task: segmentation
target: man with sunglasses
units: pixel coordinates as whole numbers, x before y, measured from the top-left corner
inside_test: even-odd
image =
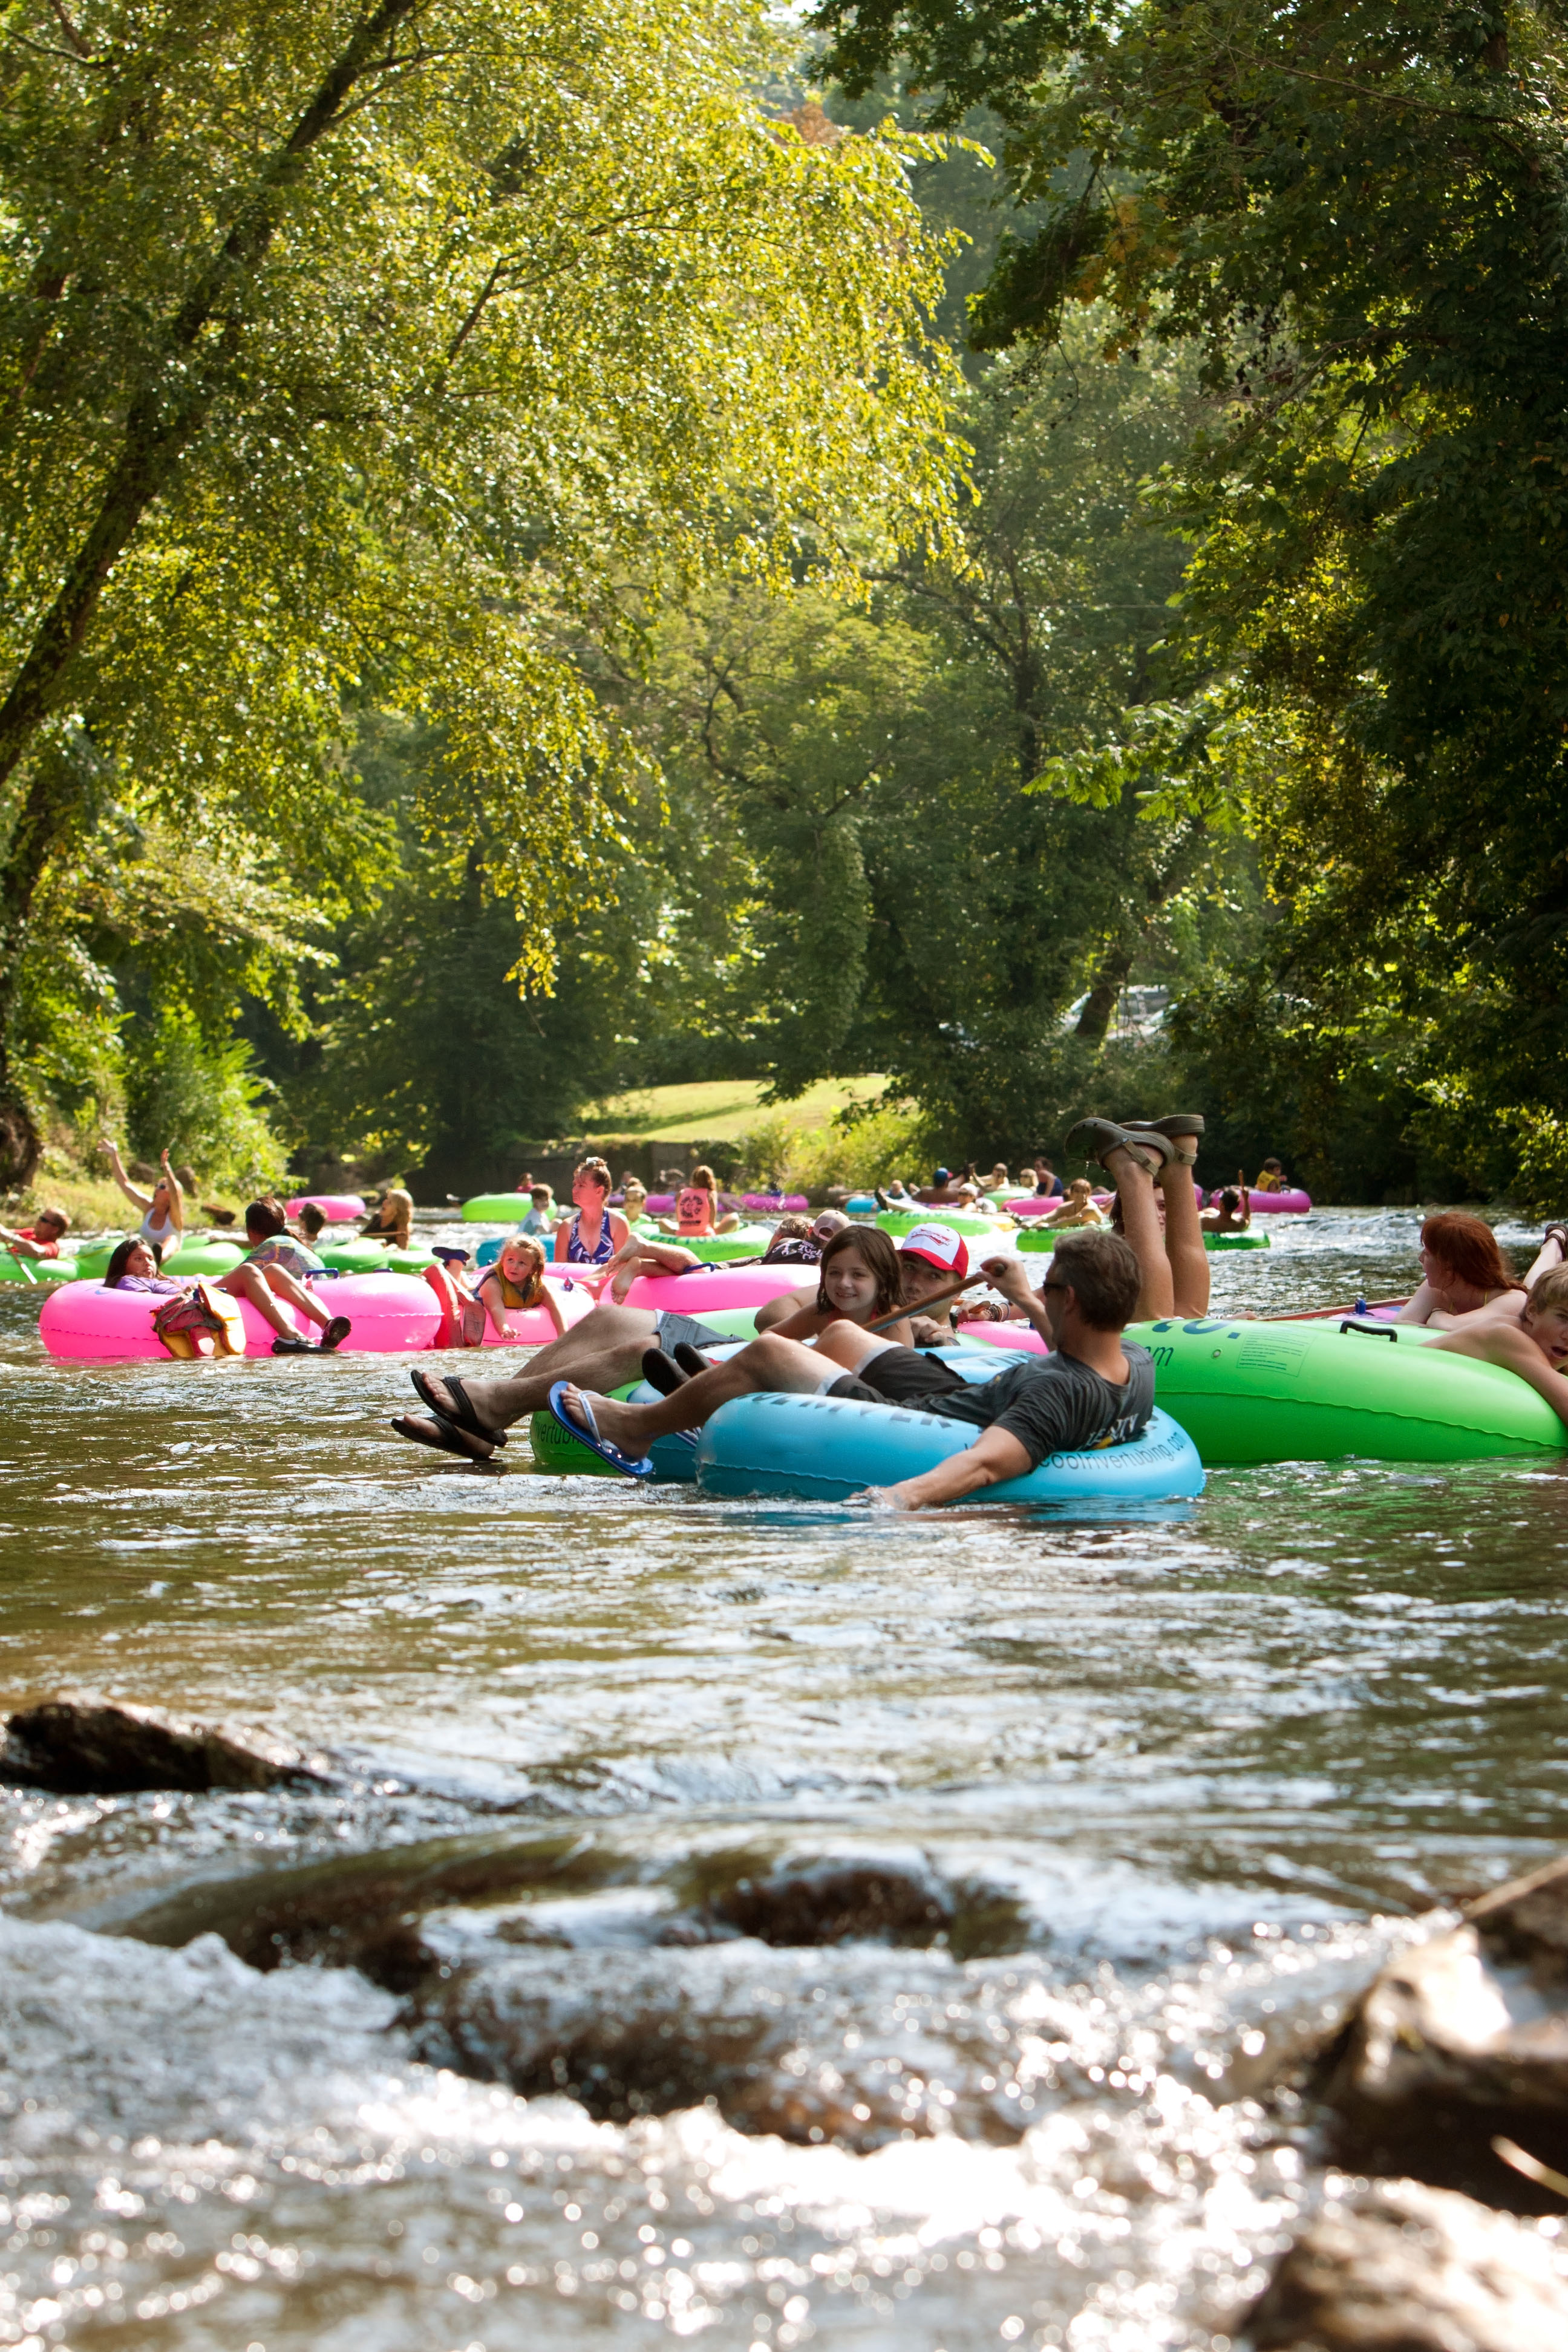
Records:
[[[973,1445],[919,1476],[879,1491],[879,1498],[902,1509],[942,1504],[1026,1475],[1051,1455],[1121,1444],[1141,1434],[1155,1402],[1153,1364],[1148,1351],[1121,1339],[1138,1298],[1141,1277],[1137,1257],[1120,1235],[1084,1229],[1062,1236],[1041,1294],[1034,1293],[1019,1260],[997,1257],[982,1269],[992,1285],[1024,1310],[1052,1352],[1047,1356],[1021,1355],[989,1380],[970,1381],[937,1357],[894,1344],[847,1322],[831,1324],[810,1347],[774,1335],[761,1338],[731,1360],[696,1376],[654,1404],[635,1405],[566,1388],[560,1407],[574,1426],[607,1443],[621,1466],[643,1454],[655,1438],[700,1425],[731,1397],[761,1391],[815,1392],[926,1412],[968,1423],[982,1432]]]

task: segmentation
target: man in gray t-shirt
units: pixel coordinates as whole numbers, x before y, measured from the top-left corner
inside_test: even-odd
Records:
[[[882,1491],[900,1508],[940,1504],[1025,1475],[1053,1453],[1088,1450],[1127,1441],[1142,1432],[1153,1405],[1153,1366],[1149,1353],[1121,1337],[1139,1298],[1140,1267],[1122,1238],[1106,1230],[1081,1230],[1062,1236],[1039,1295],[1016,1260],[991,1259],[984,1268],[988,1279],[1022,1307],[1053,1352],[1021,1358],[989,1381],[969,1383],[940,1357],[893,1345],[847,1321],[830,1324],[810,1347],[766,1334],[730,1360],[699,1375],[656,1403],[637,1406],[592,1395],[588,1400],[601,1436],[626,1456],[638,1456],[658,1436],[700,1425],[733,1396],[760,1391],[822,1392],[929,1412],[972,1423],[983,1432],[974,1444],[928,1472]],[[569,1387],[561,1402],[569,1418],[585,1429],[578,1391]]]

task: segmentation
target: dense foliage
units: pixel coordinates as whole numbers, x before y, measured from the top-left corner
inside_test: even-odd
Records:
[[[298,940],[374,901],[387,853],[351,760],[360,712],[383,707],[439,732],[411,819],[432,860],[512,912],[510,965],[537,988],[549,979],[560,916],[593,908],[640,769],[585,685],[569,641],[618,643],[668,598],[724,566],[763,576],[795,559],[804,532],[828,572],[847,519],[871,534],[942,527],[952,472],[938,352],[921,323],[942,281],[893,139],[810,143],[747,96],[768,64],[758,17],[743,0],[372,0],[289,5],[205,0],[14,0],[0,26],[0,1178],[25,1175],[37,1154],[37,1090],[96,1009],[102,1058],[123,1055],[130,1002],[105,941],[164,1003],[203,1015],[179,956],[157,952],[161,930],[227,938],[228,998],[258,987],[297,1027]],[[100,876],[124,838],[171,845],[127,918]]]
[[[1568,1070],[1561,1016],[1568,885],[1564,570],[1568,455],[1562,396],[1568,330],[1563,24],[1558,8],[1420,0],[1260,11],[1240,0],[1160,0],[1111,9],[973,0],[826,0],[840,70],[856,89],[897,58],[947,120],[984,100],[1005,121],[1007,172],[1032,220],[1004,247],[975,313],[977,340],[992,348],[1048,348],[1085,300],[1114,308],[1112,347],[1191,350],[1212,407],[1205,429],[1166,474],[1163,506],[1197,548],[1184,588],[1184,649],[1194,668],[1227,677],[1271,751],[1246,765],[1247,809],[1282,915],[1244,969],[1232,954],[1207,1003],[1188,1006],[1185,1034],[1232,1100],[1289,1120],[1319,1181],[1451,1181],[1545,1198],[1568,1177]]]

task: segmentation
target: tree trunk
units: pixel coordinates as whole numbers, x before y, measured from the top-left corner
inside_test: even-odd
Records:
[[[1104,1042],[1121,992],[1129,978],[1133,961],[1133,948],[1119,942],[1102,959],[1073,1032],[1079,1040],[1097,1047]]]
[[[9,782],[46,723],[65,704],[73,682],[75,659],[87,636],[110,576],[148,509],[168,486],[188,447],[205,425],[218,387],[217,374],[193,364],[194,349],[236,283],[253,273],[271,245],[287,192],[301,173],[308,152],[331,127],[347,95],[378,64],[399,24],[423,12],[426,0],[383,0],[365,14],[284,143],[265,164],[254,192],[220,247],[197,275],[151,360],[142,386],[129,406],[121,452],[104,481],[98,510],[0,706],[0,791]],[[35,1170],[40,1148],[34,1122],[16,1084],[9,1048],[10,1021],[37,889],[49,857],[83,803],[68,762],[52,762],[29,785],[0,870],[0,1183],[26,1183]]]

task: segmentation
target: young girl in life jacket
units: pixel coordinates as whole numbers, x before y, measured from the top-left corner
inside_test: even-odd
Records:
[[[563,1336],[566,1326],[556,1301],[544,1279],[545,1255],[542,1244],[531,1235],[510,1235],[498,1258],[474,1284],[474,1297],[500,1341],[512,1337],[507,1323],[507,1309],[525,1310],[542,1306],[553,1324],[556,1337]],[[481,1344],[483,1329],[482,1318],[473,1339],[468,1337],[471,1322],[465,1313],[463,1335],[466,1344]]]
[[[700,1163],[678,1192],[676,1202],[676,1219],[658,1218],[659,1228],[682,1240],[738,1230],[742,1220],[733,1213],[720,1216],[716,1178],[710,1167]]]

